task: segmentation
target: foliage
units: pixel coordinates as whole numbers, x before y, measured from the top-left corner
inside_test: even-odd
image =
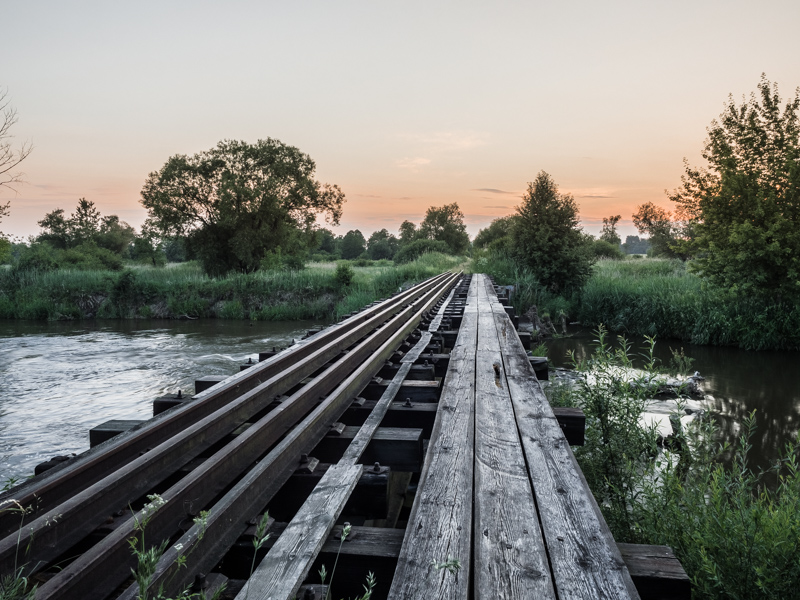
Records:
[[[650,241],[646,238],[639,238],[639,236],[634,236],[628,235],[623,245],[623,249],[626,254],[646,254],[650,247]]]
[[[355,274],[349,263],[345,262],[339,262],[337,265],[334,277],[336,281],[340,286],[345,287],[351,284]]]
[[[697,257],[692,267],[715,284],[743,295],[779,296],[794,299],[800,298],[800,125],[797,120],[800,107],[800,88],[782,109],[777,85],[772,86],[763,74],[757,92],[739,105],[730,97],[723,113],[709,126],[703,154],[708,168],[693,168],[687,164],[681,187],[670,196],[693,227],[694,237],[687,246]]]
[[[120,220],[117,215],[108,215],[103,217],[93,203],[81,197],[73,214],[68,217],[64,217],[64,209],[58,209],[46,214],[44,218],[38,222],[43,231],[36,238],[38,242],[45,242],[57,249],[69,249],[88,243],[94,243],[99,247],[121,256],[126,250],[135,237],[135,231],[131,226]]]
[[[616,247],[621,246],[621,239],[616,230],[616,225],[622,219],[621,214],[608,217],[603,217],[602,233],[599,239],[604,241]]]
[[[650,248],[647,254],[655,257],[676,258],[688,259],[688,254],[680,249],[680,239],[685,230],[684,225],[676,220],[672,213],[652,203],[648,202],[637,207],[637,212],[632,215],[634,224],[640,233],[649,235]]]
[[[394,257],[395,262],[399,264],[406,263],[417,259],[427,253],[436,252],[444,254],[450,254],[450,248],[446,242],[426,239],[419,239],[401,247]]]
[[[397,238],[385,229],[381,229],[372,233],[367,243],[367,253],[371,260],[392,259],[398,250],[399,242]]]
[[[410,243],[417,239],[417,231],[415,226],[412,222],[405,220],[401,224],[399,228],[399,244],[401,247]]]
[[[559,193],[557,185],[547,173],[542,170],[533,183],[528,184],[528,189],[517,209],[517,216],[511,228],[512,256],[521,264],[526,266],[548,290],[558,293],[566,293],[580,288],[590,276],[593,259],[590,240],[580,230],[578,224],[578,208],[572,195]]]
[[[513,214],[508,216],[494,219],[488,227],[479,231],[473,242],[473,246],[478,249],[486,248],[498,251],[504,251],[508,250],[508,244],[510,237],[511,227],[515,217]]]
[[[360,256],[365,252],[366,246],[366,241],[359,229],[348,231],[343,237],[340,243],[340,251],[342,258],[346,260],[358,258]]]
[[[714,444],[714,422],[697,418],[687,427],[679,426],[668,449],[656,451],[653,430],[642,427],[640,418],[645,407],[641,397],[656,369],[652,357],[652,338],[646,349],[648,363],[642,371],[630,371],[630,347],[625,343],[617,350],[610,350],[601,328],[594,354],[585,366],[584,376],[574,388],[563,385],[547,387],[551,403],[580,405],[587,415],[586,444],[575,453],[617,541],[669,545],[693,580],[693,598],[713,599],[734,598],[744,599],[796,597],[800,581],[800,468],[797,443],[788,447],[771,474],[777,475],[777,486],[766,486],[765,473],[754,473],[748,466],[749,441],[756,427],[752,413],[743,423],[743,432],[733,452],[731,467],[727,470],[718,459],[731,449]]]
[[[142,191],[142,203],[154,225],[165,235],[185,235],[190,247],[197,255],[207,273],[219,275],[232,271],[251,272],[257,269],[266,252],[281,248],[284,254],[304,254],[313,242],[315,219],[322,214],[333,224],[338,223],[345,198],[338,186],[323,184],[314,179],[315,164],[309,156],[276,140],[268,139],[251,144],[238,141],[222,141],[215,148],[192,156],[174,155],[159,171],[149,174]]]
[[[624,254],[618,245],[613,244],[603,239],[596,239],[592,245],[592,252],[597,259],[605,258],[607,259],[620,260],[624,258]]]
[[[455,255],[464,254],[469,248],[470,243],[464,222],[464,214],[459,208],[457,202],[439,207],[429,207],[423,220],[420,225],[416,235],[418,239],[438,241],[446,244],[448,253]]]
[[[254,320],[287,320],[310,319],[326,320],[339,317],[407,286],[458,266],[463,259],[437,254],[427,254],[407,264],[397,265],[380,261],[363,268],[351,267],[354,274],[349,286],[337,281],[334,263],[315,265],[296,271],[281,269],[211,278],[194,262],[158,269],[139,266],[119,274],[106,270],[77,271],[61,270],[52,271],[0,269],[0,318],[55,320],[90,318],[123,318],[138,317],[171,318],[199,317],[208,318],[248,318]]]
[[[791,350],[800,348],[800,304],[788,300],[756,296],[742,297],[729,291],[708,286],[682,260],[646,259],[635,261],[599,261],[586,285],[574,299],[572,317],[587,325],[605,324],[613,331],[685,340],[696,344],[733,345],[752,350],[774,349]]]

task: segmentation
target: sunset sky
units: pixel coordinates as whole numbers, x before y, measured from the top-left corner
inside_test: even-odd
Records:
[[[39,232],[36,222],[55,207],[71,212],[81,196],[138,227],[147,215],[138,200],[146,174],[161,167],[171,155],[206,151],[222,139],[276,138],[305,152],[316,161],[319,180],[340,185],[347,197],[340,233],[356,227],[366,233],[385,227],[395,232],[403,219],[419,222],[428,206],[459,202],[472,236],[494,218],[512,212],[527,184],[543,169],[576,198],[585,230],[597,234],[602,216],[622,214],[621,235],[636,234],[629,218],[637,205],[650,200],[669,208],[664,190],[679,186],[684,157],[698,165],[706,128],[721,111],[730,93],[738,100],[754,91],[763,71],[787,99],[800,83],[800,1],[750,1],[462,2],[410,1],[162,2],[20,2],[4,5],[0,80],[20,118],[11,132],[36,147],[23,166],[26,184],[0,194],[0,201],[12,200],[11,213],[0,225],[5,234],[25,236]]]

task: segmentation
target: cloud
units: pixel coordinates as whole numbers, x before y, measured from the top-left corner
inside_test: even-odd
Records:
[[[396,161],[396,165],[401,168],[408,169],[414,171],[431,163],[430,159],[422,157],[417,157],[411,158],[405,157],[407,158],[400,159]]]
[[[605,199],[616,198],[617,196],[601,194],[586,194],[584,195],[579,195],[576,197],[581,198],[586,198]]]
[[[514,194],[514,192],[505,191],[493,188],[476,188],[471,191],[478,191],[491,193],[496,194]]]
[[[381,198],[383,197],[379,195],[365,194],[355,194],[356,197],[369,198]]]
[[[486,144],[485,138],[485,134],[467,131],[442,131],[419,134],[401,134],[400,137],[425,146],[431,152],[447,152],[469,150]]]
[[[491,206],[485,206],[482,208],[495,209],[507,209],[511,208],[508,206],[504,206],[495,205]]]

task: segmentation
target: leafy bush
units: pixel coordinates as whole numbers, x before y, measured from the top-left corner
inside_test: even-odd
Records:
[[[350,285],[353,280],[355,273],[348,262],[343,261],[338,263],[335,271],[334,278],[337,284],[342,287],[346,287]]]
[[[617,542],[670,545],[692,580],[693,598],[720,599],[796,598],[800,582],[800,444],[790,445],[771,473],[755,473],[748,467],[749,441],[755,430],[754,414],[746,419],[735,449],[714,443],[715,427],[710,419],[696,419],[687,427],[675,425],[676,433],[663,451],[656,448],[656,431],[641,424],[652,379],[657,370],[652,359],[653,339],[649,340],[645,353],[648,363],[642,371],[631,371],[631,347],[623,341],[619,350],[611,350],[602,327],[598,332],[598,345],[589,360],[580,366],[584,375],[575,386],[551,384],[547,391],[551,404],[581,406],[587,417],[586,444],[574,452]],[[720,458],[733,451],[731,467],[726,469]],[[769,486],[765,474],[777,477],[777,485]]]
[[[419,258],[424,254],[434,252],[444,254],[449,254],[449,247],[446,242],[426,239],[419,239],[402,246],[395,256],[394,261],[399,264],[407,263]]]
[[[595,258],[602,258],[618,260],[623,259],[625,255],[619,247],[619,246],[602,239],[599,239],[594,241],[592,248]]]

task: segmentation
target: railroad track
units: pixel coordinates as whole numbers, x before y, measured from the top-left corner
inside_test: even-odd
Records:
[[[137,535],[137,524],[147,519],[146,545],[170,544],[154,575],[154,586],[164,585],[166,594],[176,594],[190,585],[209,585],[205,576],[221,563],[276,496],[283,502],[276,512],[291,521],[305,494],[297,492],[298,478],[325,487],[333,481],[364,489],[368,498],[370,485],[386,491],[387,482],[397,479],[386,465],[364,469],[359,460],[383,455],[392,460],[385,448],[399,444],[414,449],[413,437],[379,425],[387,414],[399,412],[392,404],[397,393],[434,400],[438,390],[432,351],[442,349],[433,342],[433,332],[439,327],[460,276],[447,272],[415,286],[326,329],[200,393],[169,410],[0,496],[0,502],[13,499],[32,510],[22,521],[17,513],[0,515],[0,573],[10,574],[22,564],[25,575],[40,583],[36,598],[102,599],[111,597],[136,598],[136,590],[128,585],[135,562],[128,540]],[[349,466],[321,464],[312,453],[321,443],[328,463],[343,451]],[[158,493],[160,506],[154,511],[147,504],[147,496]],[[201,527],[195,524],[195,517],[207,509],[208,515]],[[415,428],[419,447],[417,463],[421,460],[422,431]],[[347,413],[355,424],[345,428],[339,421]],[[181,570],[174,568],[179,554],[184,557]],[[412,371],[430,380],[411,379]]]

